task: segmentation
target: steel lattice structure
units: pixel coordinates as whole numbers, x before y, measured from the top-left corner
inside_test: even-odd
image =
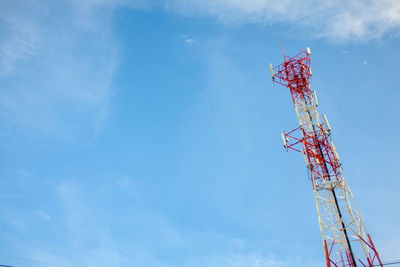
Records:
[[[287,87],[290,91],[300,126],[287,133],[281,132],[282,140],[285,148],[302,153],[311,179],[319,221],[327,267],[346,266],[383,266],[372,240],[365,227],[350,190],[342,174],[341,162],[331,139],[331,129],[325,114],[321,118],[317,110],[318,103],[316,92],[310,89],[311,67],[311,50],[307,48],[294,57],[284,56],[284,62],[274,68],[270,67],[273,82]]]

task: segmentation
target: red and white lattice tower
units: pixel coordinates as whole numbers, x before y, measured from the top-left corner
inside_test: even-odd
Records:
[[[315,89],[312,93],[310,86],[311,70],[311,52],[309,48],[293,57],[284,55],[284,62],[275,68],[270,67],[273,82],[287,87],[290,91],[300,127],[286,133],[282,131],[281,135],[284,147],[302,153],[310,176],[315,199],[327,267],[342,266],[382,266],[378,253],[367,231],[357,208],[354,202],[352,194],[342,174],[341,162],[331,139],[331,128],[325,115],[321,118],[317,110],[318,102]]]

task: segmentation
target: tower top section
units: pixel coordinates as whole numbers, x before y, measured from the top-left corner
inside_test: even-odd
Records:
[[[309,80],[312,76],[311,67],[311,51],[309,47],[307,47],[306,50],[303,50],[298,54],[292,57],[286,55],[282,49],[284,59],[283,63],[273,68],[271,64],[269,66],[271,73],[272,78],[274,83],[277,83],[294,90],[299,89],[296,85],[304,85],[309,84]]]

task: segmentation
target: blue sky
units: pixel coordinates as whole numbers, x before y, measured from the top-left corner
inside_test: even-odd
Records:
[[[400,95],[398,65],[400,58],[400,4],[397,0],[343,1],[315,1],[223,0],[108,1],[102,0],[45,1],[39,0],[4,1],[0,5],[0,254],[39,260],[67,266],[103,267],[107,266],[160,267],[250,267],[323,266],[324,259],[312,190],[301,155],[285,152],[280,141],[280,131],[293,129],[298,125],[288,90],[272,83],[266,66],[281,64],[280,40],[289,56],[311,46],[313,65],[312,89],[317,89],[321,113],[326,113],[333,129],[333,137],[344,166],[344,173],[366,225],[384,261],[400,259],[399,171]],[[14,260],[0,256],[0,264],[37,267],[46,265]]]

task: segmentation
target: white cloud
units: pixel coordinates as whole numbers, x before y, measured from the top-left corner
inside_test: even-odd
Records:
[[[44,133],[50,133],[68,139],[75,139],[83,134],[90,135],[102,126],[103,121],[107,118],[109,101],[112,94],[112,81],[119,62],[119,48],[112,36],[112,13],[115,7],[124,6],[133,8],[147,9],[158,4],[154,1],[101,0],[71,1],[62,0],[55,2],[49,2],[42,0],[32,0],[23,2],[5,1],[0,2],[0,80],[0,121],[3,126],[9,124],[32,129]],[[285,23],[310,32],[312,36],[338,41],[363,40],[377,39],[388,33],[398,34],[400,27],[400,2],[396,0],[340,1],[326,1],[306,0],[301,2],[293,0],[274,1],[270,0],[207,0],[203,1],[187,0],[165,0],[164,4],[165,8],[189,16],[207,16],[212,17],[223,23],[258,23],[269,25],[276,23]],[[190,47],[198,41],[194,38],[186,36],[183,40]]]
[[[197,42],[197,39],[190,37],[186,35],[182,35],[181,38],[187,46],[191,46]]]
[[[38,213],[37,214],[43,219],[47,221],[50,221],[52,218],[49,214],[44,211],[40,210],[36,212]]]
[[[255,23],[272,24],[277,22],[293,25],[301,25],[303,29],[311,31],[314,36],[328,39],[339,42],[343,41],[360,40],[367,40],[379,38],[383,35],[392,31],[398,34],[400,29],[400,2],[396,0],[356,0],[348,1],[340,0],[336,1],[330,0],[325,1],[309,0],[300,1],[292,0],[275,1],[271,0],[251,0],[247,1],[233,0],[207,0],[203,1],[187,0],[166,0],[166,7],[186,15],[191,16],[196,15],[213,17],[224,23]]]
[[[194,44],[197,40],[196,39],[188,38],[186,40],[185,38],[185,43],[190,46]]]

